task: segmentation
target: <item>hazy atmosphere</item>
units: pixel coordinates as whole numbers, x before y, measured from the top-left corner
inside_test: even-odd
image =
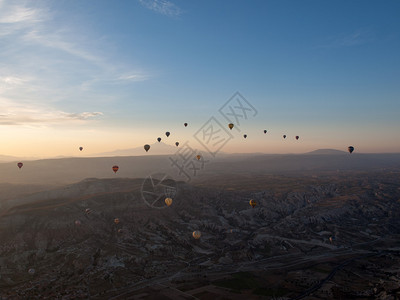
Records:
[[[400,26],[398,15],[400,5],[398,1],[337,1],[333,2],[307,1],[170,1],[163,0],[115,1],[2,1],[0,5],[0,96],[2,139],[1,154],[26,157],[76,156],[78,147],[83,146],[87,155],[151,144],[168,130],[172,133],[170,143],[190,141],[200,148],[193,136],[213,115],[225,126],[228,122],[218,110],[238,91],[253,107],[239,131],[232,131],[233,139],[223,150],[229,152],[300,153],[322,148],[346,149],[351,144],[360,152],[398,152],[400,144],[397,131],[400,126],[399,76]],[[285,144],[282,138],[285,133],[289,137]],[[293,142],[296,135],[300,136],[299,143]],[[242,137],[244,132],[249,136],[244,142]]]
[[[0,0],[0,295],[0,299],[202,299],[280,299],[400,299],[400,47],[400,1],[238,0],[229,1],[141,0],[60,0],[14,1]]]

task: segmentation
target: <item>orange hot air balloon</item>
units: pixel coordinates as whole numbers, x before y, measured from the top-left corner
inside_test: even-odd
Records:
[[[234,126],[234,125],[235,124],[231,123],[229,124],[228,125],[229,129],[232,130]]]
[[[198,155],[196,156],[197,160],[200,160],[201,156],[202,155]]]
[[[147,153],[150,148],[150,145],[146,144],[145,146],[144,144],[144,148]]]
[[[21,169],[23,165],[23,164],[24,163],[20,162],[18,163],[17,164],[18,168]]]
[[[249,201],[249,203],[252,207],[253,208],[257,205],[256,201],[252,199]]]
[[[188,123],[184,123],[184,126],[187,127]]]
[[[299,138],[299,136],[294,137],[296,138],[297,141]]]
[[[192,234],[192,235],[197,241],[201,236],[201,232],[199,231],[194,231]]]
[[[179,142],[177,142],[174,144],[178,147],[179,146]]]
[[[83,149],[83,147],[79,147],[79,150],[82,151]]]
[[[172,198],[166,198],[165,201],[166,205],[169,206],[171,205],[173,201],[172,202]]]
[[[161,138],[159,136],[157,139],[158,142],[161,142]]]
[[[115,224],[119,224],[120,222],[121,221],[117,218],[115,218],[114,221]]]
[[[112,168],[112,170],[116,173],[119,169],[120,168],[116,165],[115,164]]]

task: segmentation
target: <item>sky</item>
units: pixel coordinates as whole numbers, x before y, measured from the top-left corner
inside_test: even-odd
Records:
[[[159,136],[168,144],[189,142],[194,148],[225,152],[302,153],[323,148],[346,150],[350,144],[359,152],[400,152],[400,1],[323,1],[317,0],[233,1],[140,0],[134,1],[72,0],[0,1],[0,155],[32,157],[80,156],[78,147],[83,146],[86,155],[153,144]],[[231,122],[236,125],[231,132],[227,125]],[[169,139],[163,134],[167,131],[171,132]],[[209,135],[211,126],[215,135]]]

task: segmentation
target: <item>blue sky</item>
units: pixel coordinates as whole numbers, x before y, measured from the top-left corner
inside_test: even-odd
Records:
[[[223,150],[227,152],[299,153],[321,148],[345,149],[351,144],[360,152],[399,152],[400,104],[400,17],[400,1],[180,1],[174,0],[104,1],[0,1],[0,123],[3,141],[0,154],[34,156],[74,155],[78,146],[84,145],[87,154],[152,144],[156,138],[168,130],[180,141],[188,140],[194,142],[193,135],[212,115],[226,123],[217,111],[237,90],[257,109],[257,116],[247,119],[240,132],[232,131],[234,138]],[[244,132],[248,134],[246,141],[241,137]],[[268,129],[268,135],[262,134],[262,129]],[[295,134],[300,136],[299,142],[294,140]],[[283,141],[282,134],[291,138]],[[189,122],[185,129],[182,122]]]

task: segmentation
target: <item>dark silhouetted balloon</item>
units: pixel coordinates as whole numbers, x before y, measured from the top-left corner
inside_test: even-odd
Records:
[[[247,138],[247,134],[244,134],[243,137],[246,138]]]
[[[82,151],[83,149],[83,147],[79,147],[79,150]]]
[[[286,137],[286,135],[283,135],[284,140]]]
[[[166,132],[165,134],[168,138],[170,136],[170,132]]]
[[[235,124],[232,123],[228,124],[229,129],[232,130],[232,128],[235,126],[233,125]]]
[[[297,141],[299,138],[299,136],[294,137],[296,138]]]
[[[267,130],[264,130],[264,134],[268,133],[267,132]]]
[[[116,173],[119,169],[120,168],[116,165],[115,164],[112,168],[112,170]]]
[[[161,138],[159,136],[157,139],[158,142],[161,142]]]
[[[146,144],[145,146],[144,144],[144,148],[147,153],[150,148],[150,145]]]
[[[23,165],[23,163],[22,162],[18,162],[17,165],[19,169],[21,169]]]
[[[187,127],[188,123],[184,123],[184,126]]]
[[[348,149],[348,150],[350,154],[354,151],[354,147],[353,146],[349,146]]]
[[[175,145],[178,146],[179,146],[179,142],[176,142]]]

